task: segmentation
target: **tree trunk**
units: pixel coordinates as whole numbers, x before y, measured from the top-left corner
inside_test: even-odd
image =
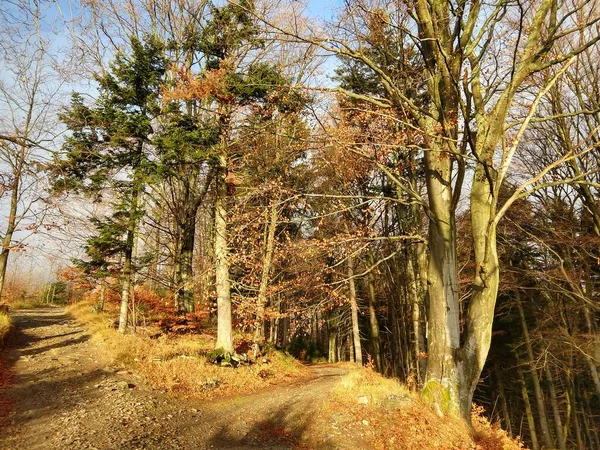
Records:
[[[556,435],[558,443],[559,450],[566,450],[566,436],[563,432],[563,428],[560,413],[560,409],[558,404],[558,400],[554,383],[552,375],[550,368],[546,365],[544,369],[547,380],[551,401],[552,410],[553,412]]]
[[[269,210],[268,220],[264,223],[267,231],[266,234],[265,250],[260,281],[257,298],[257,308],[254,338],[255,354],[258,346],[264,341],[264,333],[265,309],[267,302],[266,292],[268,287],[275,244],[275,237],[277,225],[277,202],[272,200]]]
[[[195,312],[193,273],[193,257],[195,240],[196,220],[196,209],[194,208],[188,211],[182,227],[182,237],[180,261],[180,286],[178,290],[178,312],[191,313]]]
[[[363,362],[362,357],[362,350],[361,346],[358,316],[358,308],[355,285],[354,272],[354,263],[353,258],[349,256],[347,261],[348,267],[349,298],[351,307],[352,325],[352,333],[354,352],[354,357],[353,361],[355,361],[357,365],[362,366]]]
[[[444,181],[450,179],[451,167],[452,163],[449,155],[440,146],[438,152],[431,149],[426,152],[428,197],[432,212],[429,229],[430,258],[427,277],[429,284],[429,326],[427,371],[423,393],[434,405],[440,414],[447,411],[452,413],[470,416],[470,398],[462,399],[458,388],[468,383],[457,369],[457,357],[460,346],[459,323],[459,295],[457,279],[456,252],[456,231],[454,211],[452,205],[452,194],[451,185]],[[468,399],[469,406],[462,409]]]
[[[215,348],[222,350],[227,353],[233,353],[232,318],[228,252],[227,241],[227,210],[226,206],[227,194],[227,185],[226,181],[227,165],[227,159],[225,155],[221,154],[218,159],[218,164],[215,182],[216,186],[215,211],[214,225],[215,229],[215,234],[216,284],[218,319],[217,339]]]
[[[124,262],[121,277],[121,285],[122,289],[120,311],[118,331],[123,334],[127,331],[127,326],[129,302],[132,284],[133,270],[133,259],[136,235],[139,221],[138,216],[139,201],[142,189],[141,182],[139,179],[140,174],[136,171],[133,178],[133,185],[131,197],[131,205],[129,213],[129,219],[124,252]],[[141,154],[141,143],[139,149]]]
[[[369,309],[369,319],[371,340],[372,350],[377,371],[383,373],[382,359],[381,356],[380,333],[379,325],[377,315],[377,303],[374,276],[371,271],[368,275]]]
[[[416,273],[413,266],[410,248],[406,255],[407,259],[407,266],[406,270],[409,278],[409,284],[408,288],[410,293],[411,299],[413,334],[412,338],[413,346],[416,381],[417,386],[420,386],[422,382],[422,360],[420,356],[424,349],[422,346],[421,338],[422,332],[420,324],[421,318],[421,301],[420,288],[418,282]]]
[[[7,268],[7,264],[10,251],[10,240],[8,245],[3,242],[2,248],[0,252],[0,301],[2,298],[2,294],[5,282],[6,272]],[[4,240],[6,242],[6,236]]]
[[[127,331],[127,326],[129,302],[131,286],[132,272],[132,259],[134,236],[134,230],[127,230],[126,245],[124,256],[124,264],[121,276],[121,285],[122,289],[118,332],[119,331],[122,335]]]
[[[2,240],[2,248],[0,252],[0,300],[1,300],[5,282],[8,258],[10,253],[12,238],[16,229],[17,217],[17,212],[19,200],[20,181],[22,168],[22,163],[18,162],[18,166],[15,170],[11,193],[11,197],[5,234]],[[24,149],[20,153],[24,153]]]
[[[498,366],[494,364],[494,374],[496,379],[496,383],[500,399],[504,422],[505,429],[510,437],[513,436],[509,410],[507,404],[504,386],[502,374]]]
[[[96,311],[101,313],[104,309],[105,301],[106,285],[102,281],[100,288],[99,299],[96,307]]]
[[[578,450],[584,450],[585,447],[582,436],[578,417],[577,416],[577,404],[575,398],[575,392],[571,369],[567,369],[565,374],[566,382],[566,388],[565,392],[567,399],[569,405],[572,412],[571,417],[576,438],[577,446]]]
[[[12,182],[10,198],[10,203],[5,233],[2,239],[2,248],[0,252],[0,300],[1,302],[6,276],[7,264],[13,236],[17,226],[17,214],[18,212],[22,177],[26,162],[27,153],[27,147],[23,143],[28,141],[33,115],[37,90],[37,82],[36,87],[31,93],[30,99],[22,135],[23,140],[19,147],[18,153],[12,166],[12,174],[13,178]]]
[[[600,338],[597,333],[588,307],[584,306],[583,310],[586,323],[586,327],[589,335],[594,339],[594,350],[595,355],[593,357],[586,353],[584,353],[584,358],[586,359],[595,388],[598,395],[600,398],[600,378],[598,372],[597,364],[594,357],[600,362]]]
[[[539,379],[537,369],[535,366],[533,351],[525,316],[520,299],[520,295],[517,291],[516,296],[516,300],[521,320],[528,358],[529,360],[530,372],[534,390],[534,395],[536,400],[543,441],[546,447],[552,448],[553,444],[546,412],[544,398]]]
[[[528,423],[533,450],[539,450],[539,445],[536,431],[535,420],[533,414],[524,376],[521,368],[518,369],[522,397],[525,405],[525,410]]]

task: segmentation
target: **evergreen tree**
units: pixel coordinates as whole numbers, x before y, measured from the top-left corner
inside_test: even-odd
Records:
[[[74,93],[70,107],[64,110],[60,117],[71,133],[51,167],[54,178],[54,190],[80,192],[100,200],[105,193],[110,193],[112,213],[106,220],[96,223],[98,234],[90,239],[87,254],[93,259],[106,259],[119,253],[122,262],[119,266],[122,292],[119,331],[124,334],[127,326],[127,315],[132,276],[135,270],[133,255],[137,229],[144,210],[140,205],[150,167],[154,167],[150,159],[152,121],[160,112],[158,101],[161,84],[166,69],[162,43],[152,37],[147,37],[143,42],[132,36],[129,54],[119,53],[111,64],[109,73],[95,76],[100,88],[100,95],[93,106],[85,105],[82,95]]]

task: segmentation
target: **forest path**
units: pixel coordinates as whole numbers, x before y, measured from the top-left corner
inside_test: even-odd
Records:
[[[275,386],[263,391],[245,396],[203,402],[182,400],[153,390],[133,373],[112,367],[101,343],[92,341],[84,329],[61,308],[16,310],[12,315],[15,327],[4,350],[0,350],[0,450],[109,449],[131,450],[138,449],[276,449],[311,448],[306,439],[310,435],[318,409],[326,394],[345,372],[342,368],[331,365],[312,366],[308,377],[288,385]],[[334,445],[316,444],[316,448],[352,448],[352,444],[339,442]]]

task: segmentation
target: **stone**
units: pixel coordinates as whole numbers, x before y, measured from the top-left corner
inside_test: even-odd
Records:
[[[358,404],[363,404],[365,405],[369,403],[369,400],[367,396],[359,396],[357,400]]]
[[[387,396],[382,402],[382,407],[389,409],[400,409],[410,404],[411,400],[409,396],[400,394],[400,395],[396,394],[392,394]]]

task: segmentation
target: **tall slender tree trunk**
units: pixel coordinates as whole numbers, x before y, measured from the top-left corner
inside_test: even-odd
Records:
[[[517,307],[519,311],[526,347],[529,362],[531,378],[534,390],[534,395],[536,400],[543,442],[545,446],[551,448],[553,444],[546,412],[544,398],[535,362],[532,346],[525,315],[522,306],[519,293],[517,291],[516,296]]]
[[[370,272],[367,277],[369,301],[369,320],[371,340],[372,350],[375,363],[378,372],[382,373],[383,371],[380,337],[380,332],[377,314],[377,304],[375,284],[374,276],[372,272]],[[374,264],[373,258],[370,263]]]
[[[409,280],[409,284],[408,288],[412,302],[411,308],[412,312],[412,322],[413,334],[412,338],[416,379],[417,386],[420,386],[422,381],[422,369],[421,371],[422,360],[420,356],[424,349],[422,346],[421,338],[422,332],[420,323],[421,319],[421,301],[420,288],[413,265],[410,249],[407,255],[407,267],[406,269]]]
[[[362,357],[362,349],[360,339],[360,334],[358,316],[358,308],[354,275],[354,262],[352,257],[348,257],[347,263],[348,267],[349,298],[351,307],[352,325],[352,333],[354,352],[354,357],[353,361],[355,361],[357,365],[362,366],[363,362]]]
[[[185,221],[182,227],[182,236],[180,262],[180,286],[178,290],[178,312],[193,313],[195,310],[193,272],[193,259],[195,239],[196,221],[196,208],[190,208],[186,215]]]
[[[214,226],[215,230],[216,288],[217,298],[218,320],[216,349],[221,349],[227,353],[233,353],[234,349],[233,345],[232,326],[231,292],[229,276],[229,267],[227,237],[227,209],[226,205],[227,195],[227,185],[226,181],[227,169],[227,160],[226,156],[223,152],[218,158],[218,164],[215,182],[216,186]]]
[[[125,252],[124,253],[124,263],[121,276],[121,286],[122,290],[118,331],[122,334],[126,333],[127,327],[129,302],[132,282],[132,263],[133,247],[135,231],[133,228],[127,231]]]
[[[23,167],[25,155],[25,149],[23,146],[20,151],[16,166],[14,167],[13,174],[14,178],[11,186],[10,203],[8,214],[8,220],[6,224],[6,230],[2,242],[2,248],[0,252],[0,300],[1,300],[5,282],[8,260],[13,236],[16,229],[18,207],[19,201],[19,194]]]
[[[106,285],[104,281],[101,281],[99,297],[98,302],[96,306],[96,311],[101,313],[104,309],[105,301],[106,289]]]
[[[10,204],[8,214],[8,219],[5,227],[6,230],[1,242],[2,246],[0,253],[0,301],[1,301],[5,283],[7,266],[13,236],[17,226],[17,218],[22,177],[26,162],[27,148],[24,144],[20,144],[19,149],[12,167],[12,174],[13,178],[11,187]],[[22,142],[27,142],[30,134],[35,103],[38,85],[36,81],[35,88],[31,93],[28,109],[23,131]]]
[[[451,185],[444,181],[450,179],[452,162],[449,154],[442,150],[441,145],[437,151],[430,149],[426,154],[428,196],[432,213],[429,230],[430,257],[427,277],[429,284],[429,323],[428,356],[426,379],[423,391],[424,395],[432,401],[439,412],[448,411],[458,414],[462,412],[461,406],[466,401],[460,397],[459,386],[466,384],[458,370],[457,359],[460,346],[459,323],[459,295],[457,279],[456,252],[456,229],[454,212],[452,204],[452,192]],[[470,406],[464,410],[470,412]]]
[[[565,374],[566,382],[566,396],[572,412],[571,417],[572,422],[575,433],[577,445],[578,450],[585,450],[585,445],[582,437],[580,425],[577,412],[577,404],[575,398],[575,392],[571,369],[567,369]]]
[[[558,399],[554,382],[552,374],[550,369],[547,364],[544,368],[550,395],[551,403],[554,419],[555,428],[558,444],[559,450],[566,450],[566,436],[563,431],[562,421],[560,413],[560,408],[558,403]]]
[[[505,393],[504,385],[501,372],[498,366],[494,363],[494,374],[496,379],[496,383],[500,399],[504,422],[505,429],[510,437],[513,437],[511,420]]]
[[[584,306],[583,310],[588,334],[594,338],[594,355],[593,357],[586,353],[584,356],[588,365],[593,382],[598,395],[600,398],[600,379],[598,371],[597,361],[600,361],[600,337],[596,331],[594,324],[592,320],[590,311],[588,307]]]
[[[143,189],[139,169],[134,169],[133,182],[130,203],[129,217],[126,236],[125,247],[123,257],[123,268],[121,274],[121,287],[122,289],[118,331],[122,334],[126,333],[127,327],[129,303],[133,278],[133,262],[134,250],[139,221],[139,205],[140,199]],[[137,152],[141,157],[142,151],[142,142],[138,144]]]
[[[269,208],[268,219],[265,224],[266,228],[266,234],[265,248],[262,269],[257,298],[257,309],[255,325],[254,343],[257,348],[264,339],[265,308],[267,303],[267,298],[266,294],[268,286],[270,275],[275,245],[275,239],[277,224],[277,202],[273,199]]]
[[[528,392],[524,376],[521,367],[518,370],[521,392],[525,407],[525,409],[533,450],[538,450],[539,446],[537,434],[536,429],[535,421],[532,410]]]

